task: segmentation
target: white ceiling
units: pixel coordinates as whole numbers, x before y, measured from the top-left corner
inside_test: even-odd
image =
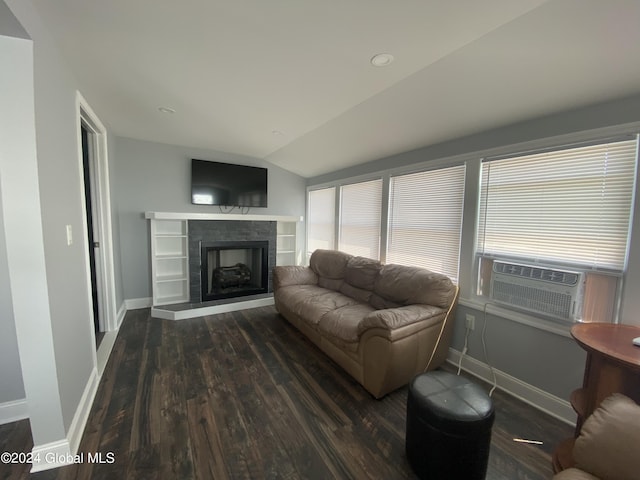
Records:
[[[220,151],[261,158],[303,176],[309,177],[472,133],[576,107],[640,93],[640,0],[253,0],[55,0],[32,0],[80,83],[84,96],[115,135]],[[373,67],[368,60],[380,51],[393,54],[396,60],[386,68]],[[175,109],[174,115],[158,112],[161,105]]]

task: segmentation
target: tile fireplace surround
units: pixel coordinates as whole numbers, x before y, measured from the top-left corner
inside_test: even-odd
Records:
[[[287,224],[297,226],[303,217],[266,215],[214,214],[163,212],[146,212],[144,217],[151,221],[152,283],[154,290],[154,304],[152,308],[152,315],[159,318],[176,320],[273,304],[271,271],[277,262],[279,244],[278,231],[279,225]],[[200,260],[202,242],[229,242],[231,241],[243,242],[252,241],[263,241],[268,243],[267,251],[269,272],[267,293],[202,302]],[[159,301],[161,288],[167,288],[164,278],[176,276],[163,274],[158,265],[167,255],[157,251],[157,239],[152,232],[163,231],[163,225],[179,225],[185,241],[181,272],[183,297],[175,302]]]

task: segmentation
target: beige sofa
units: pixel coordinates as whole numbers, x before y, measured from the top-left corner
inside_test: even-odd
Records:
[[[574,467],[562,471],[554,476],[552,480],[640,480],[640,407],[631,399],[621,394],[616,393],[606,398],[594,412],[587,418],[575,443],[573,450]]]
[[[294,325],[374,396],[378,398],[406,384],[418,373],[435,368],[442,364],[447,356],[458,289],[448,277],[421,268],[389,264],[383,265],[377,261],[332,250],[317,250],[311,255],[309,267],[293,266],[277,266],[274,270],[274,291],[275,305],[280,314]]]

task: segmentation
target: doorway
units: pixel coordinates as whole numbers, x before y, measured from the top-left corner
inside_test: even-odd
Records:
[[[80,93],[76,91],[77,122],[79,173],[82,185],[82,197],[78,199],[82,204],[83,214],[82,236],[84,245],[87,285],[87,300],[91,306],[89,319],[94,333],[98,373],[102,372],[111,351],[121,319],[120,313],[116,309],[116,303],[113,242],[108,158],[107,147],[107,130]]]
[[[96,260],[96,252],[100,247],[99,239],[100,235],[95,221],[96,215],[95,207],[98,203],[95,197],[96,192],[95,169],[95,137],[84,120],[81,124],[81,136],[82,158],[84,185],[84,194],[88,248],[93,321],[97,349],[104,335],[104,329],[101,305],[102,301],[101,296],[100,277]]]

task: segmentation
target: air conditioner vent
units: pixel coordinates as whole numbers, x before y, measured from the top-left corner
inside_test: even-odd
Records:
[[[584,273],[499,261],[494,261],[492,268],[490,298],[497,302],[529,311],[564,320],[574,321],[580,319],[582,308],[582,298],[584,287]]]
[[[493,265],[494,272],[516,276],[524,278],[547,281],[560,284],[573,286],[577,284],[580,278],[579,273],[556,270],[531,266],[495,261]]]

